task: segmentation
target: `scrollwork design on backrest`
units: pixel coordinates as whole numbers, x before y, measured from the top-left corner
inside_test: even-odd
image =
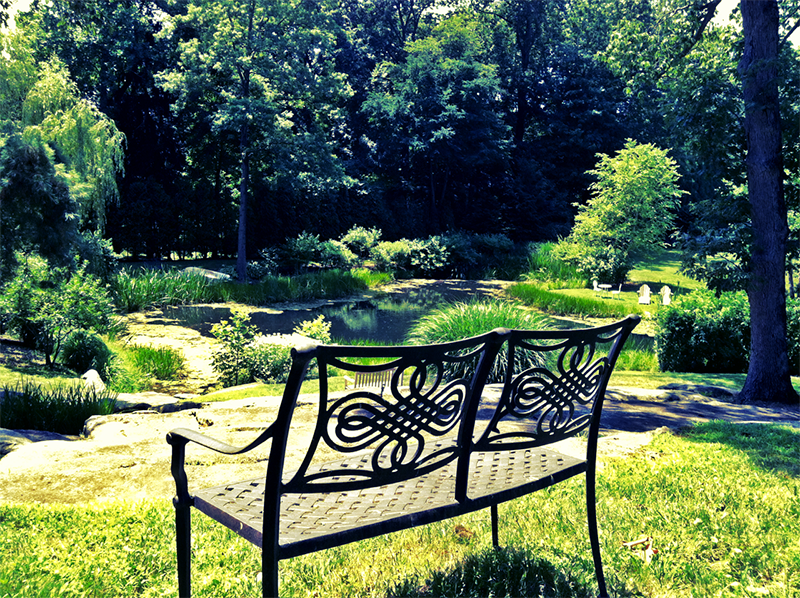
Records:
[[[367,348],[331,347],[318,349],[323,355],[320,362],[321,392],[317,428],[304,462],[287,485],[293,492],[324,488],[353,489],[373,485],[377,481],[389,483],[411,478],[445,465],[458,457],[458,431],[472,391],[472,374],[463,374],[465,362],[478,362],[489,346],[477,338],[466,342],[410,347],[382,348],[371,353]],[[327,396],[329,368],[337,368],[352,373],[394,370],[386,387],[354,389],[343,395]],[[310,465],[319,461],[312,454],[318,452],[327,462],[332,450],[356,466],[334,466],[317,469]],[[365,356],[374,362],[364,366],[357,361]],[[466,372],[475,370],[467,366]]]
[[[483,449],[502,446],[535,446],[571,436],[587,428],[591,422],[592,412],[599,389],[609,371],[608,351],[621,331],[617,330],[610,335],[565,334],[559,338],[555,333],[541,339],[532,333],[528,339],[521,330],[509,350],[509,368],[512,368],[493,416],[477,445]],[[519,352],[535,351],[548,365],[531,367],[520,372],[514,371],[515,362],[519,362]]]
[[[457,425],[468,391],[468,381],[461,379],[446,381],[443,376],[443,363],[420,362],[398,366],[398,372],[402,371],[409,383],[409,387],[399,387],[395,383],[399,377],[397,373],[390,386],[382,394],[366,391],[355,392],[333,402],[328,415],[329,423],[324,438],[327,445],[340,452],[355,452],[367,449],[372,450],[372,469],[377,472],[399,470],[415,466],[426,447],[426,437],[439,437],[448,433]]]

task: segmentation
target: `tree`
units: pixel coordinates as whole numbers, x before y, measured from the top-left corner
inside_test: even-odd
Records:
[[[70,191],[79,206],[79,213],[82,229],[103,233],[105,229],[105,216],[107,204],[118,202],[117,175],[122,173],[124,166],[124,138],[112,121],[99,111],[93,103],[81,98],[64,65],[59,60],[55,59],[41,65],[38,80],[29,91],[23,104],[22,131],[24,138],[51,145],[57,150],[56,159],[63,175],[69,183]]]
[[[783,192],[783,171],[778,69],[779,39],[779,13],[777,0],[741,0],[741,7],[745,45],[740,65],[745,111],[744,127],[747,138],[747,181],[752,223],[752,238],[747,288],[751,320],[751,341],[750,362],[746,380],[739,397],[742,402],[765,401],[797,403],[799,398],[791,383],[786,328],[785,264],[788,232],[787,213]]]
[[[470,212],[456,206],[455,198],[466,195],[463,189],[481,173],[503,167],[506,159],[506,130],[497,107],[500,84],[495,67],[484,62],[485,52],[474,21],[468,21],[462,16],[453,16],[438,24],[429,37],[407,44],[408,57],[401,63],[383,62],[375,71],[375,88],[364,106],[378,127],[377,149],[386,157],[396,159],[406,177],[406,186],[427,199],[421,206],[429,235],[461,226],[456,214]]]
[[[16,260],[16,253],[21,250],[35,250],[58,266],[65,266],[70,263],[72,255],[71,251],[77,238],[78,226],[77,206],[71,196],[66,181],[56,171],[51,158],[51,152],[40,142],[25,141],[20,134],[14,133],[4,139],[0,138],[0,279],[6,279],[13,270]]]
[[[307,0],[199,0],[188,5],[187,15],[175,21],[194,34],[180,45],[181,58],[177,69],[162,75],[163,87],[179,96],[178,107],[202,116],[217,136],[227,140],[235,133],[238,171],[236,190],[231,190],[239,209],[237,272],[240,280],[246,279],[248,208],[254,172],[263,192],[269,188],[263,179],[293,177],[297,187],[305,187],[311,194],[336,183],[341,173],[327,135],[339,122],[338,105],[349,93],[340,76],[332,68],[333,23],[326,3]],[[197,100],[193,106],[186,103],[191,99]]]
[[[574,227],[569,237],[557,246],[557,253],[565,260],[574,264],[588,276],[616,283],[622,283],[634,260],[664,241],[671,229],[675,210],[683,193],[676,184],[679,178],[675,161],[668,157],[667,152],[649,144],[639,144],[629,139],[624,148],[613,157],[600,154],[597,168],[592,172],[598,179],[591,187],[593,196],[585,206],[580,206]]]

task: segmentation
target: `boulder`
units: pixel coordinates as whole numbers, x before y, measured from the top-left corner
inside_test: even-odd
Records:
[[[86,388],[92,389],[98,392],[104,391],[106,387],[102,379],[97,371],[93,369],[90,369],[80,377],[83,379]]]
[[[219,272],[207,269],[196,267],[188,267],[181,271],[188,274],[201,276],[212,282],[226,282],[232,280],[229,275]]]
[[[4,456],[19,447],[34,442],[38,442],[50,440],[70,440],[69,437],[57,433],[34,430],[13,430],[0,428],[0,457]]]

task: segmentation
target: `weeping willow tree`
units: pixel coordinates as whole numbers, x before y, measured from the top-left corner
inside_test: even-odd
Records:
[[[120,200],[116,181],[124,166],[124,136],[112,121],[103,114],[89,101],[81,97],[65,66],[55,58],[40,67],[38,79],[27,93],[22,108],[22,136],[26,141],[51,148],[56,172],[64,178],[77,205],[82,230],[104,234],[106,221],[106,205]]]

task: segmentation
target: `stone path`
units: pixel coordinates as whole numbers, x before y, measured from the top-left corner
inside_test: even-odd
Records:
[[[0,459],[0,501],[22,502],[65,503],[153,498],[168,499],[175,493],[170,471],[170,448],[165,441],[166,432],[177,427],[196,429],[231,444],[242,445],[252,440],[275,416],[280,398],[265,397],[206,404],[178,402],[172,397],[150,393],[125,397],[132,404],[146,402],[155,408],[89,419],[85,438],[62,438],[20,443]],[[650,390],[613,388],[609,390],[602,421],[603,433],[599,448],[600,459],[626,455],[648,443],[655,433],[672,430],[696,421],[719,419],[744,423],[784,423],[800,427],[800,412],[795,408],[760,405],[737,405],[709,398],[691,390]],[[204,487],[231,480],[264,475],[266,462],[264,452],[255,452],[242,459],[222,456],[193,445],[187,455],[187,472],[194,487]],[[299,462],[303,437],[309,434],[316,414],[315,396],[300,397],[296,419],[298,426],[298,447],[289,452],[288,463]],[[578,455],[584,448],[579,440],[560,447],[563,452]],[[189,409],[170,412],[178,404]],[[0,434],[0,449],[4,443]]]

